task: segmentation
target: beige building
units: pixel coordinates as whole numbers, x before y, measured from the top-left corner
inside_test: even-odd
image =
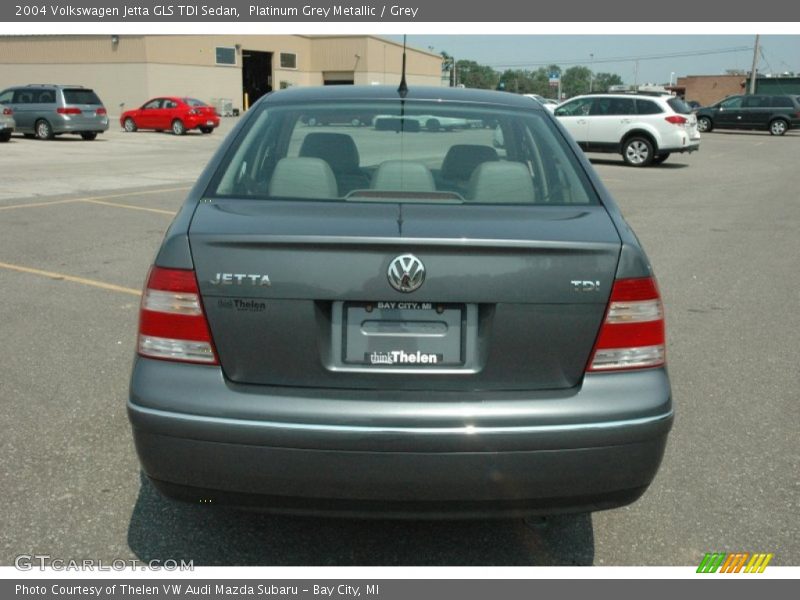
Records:
[[[122,103],[127,108],[138,106],[151,97],[165,95],[191,96],[209,102],[221,99],[230,99],[233,108],[240,110],[268,91],[293,86],[354,84],[358,85],[399,84],[403,45],[373,36],[233,35],[43,35],[39,36],[0,36],[0,90],[13,85],[36,83],[80,84],[95,89],[112,115],[118,113]],[[441,85],[441,56],[409,47],[407,53],[407,78],[409,85]]]

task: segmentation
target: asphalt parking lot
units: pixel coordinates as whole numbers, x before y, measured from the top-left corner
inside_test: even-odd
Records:
[[[356,521],[275,516],[168,502],[141,480],[124,407],[135,336],[139,289],[170,218],[232,122],[228,118],[214,135],[125,134],[115,127],[95,142],[64,139],[44,143],[17,137],[0,146],[0,330],[4,345],[0,367],[0,490],[0,564],[10,565],[18,554],[44,554],[63,559],[184,559],[207,565],[696,565],[707,551],[774,552],[773,565],[800,565],[800,493],[798,427],[800,420],[800,295],[797,278],[800,249],[800,131],[778,138],[755,132],[716,132],[704,135],[699,154],[672,157],[660,167],[633,170],[616,155],[592,155],[593,162],[644,244],[658,274],[667,313],[668,357],[677,415],[664,463],[651,489],[633,506],[600,513],[523,521],[416,522]]]

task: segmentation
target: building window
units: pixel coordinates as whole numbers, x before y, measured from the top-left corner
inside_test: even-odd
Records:
[[[297,55],[294,53],[286,53],[280,52],[280,67],[284,69],[297,69]]]
[[[216,64],[221,65],[236,65],[236,49],[233,47],[216,47]]]

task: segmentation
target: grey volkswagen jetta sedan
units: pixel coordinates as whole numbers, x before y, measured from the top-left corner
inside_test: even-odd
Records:
[[[167,232],[145,284],[128,408],[137,450],[145,474],[165,495],[185,500],[263,507],[278,511],[395,516],[497,516],[601,510],[631,503],[645,491],[659,467],[674,414],[665,360],[664,315],[656,281],[643,249],[584,155],[550,113],[524,97],[502,92],[412,87],[407,91],[372,86],[285,90],[263,97],[241,120],[205,169]],[[336,113],[376,115],[369,126],[349,126]],[[460,127],[426,127],[433,119]],[[315,128],[308,121],[343,124]],[[504,142],[494,147],[498,127]]]

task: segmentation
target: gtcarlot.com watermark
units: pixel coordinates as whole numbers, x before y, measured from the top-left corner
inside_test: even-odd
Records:
[[[114,559],[110,560],[96,559],[63,559],[44,554],[23,554],[15,557],[14,565],[17,570],[26,571],[36,570],[73,571],[114,571],[137,570],[190,571],[194,570],[193,560],[157,559],[146,561],[142,561],[135,559]]]

